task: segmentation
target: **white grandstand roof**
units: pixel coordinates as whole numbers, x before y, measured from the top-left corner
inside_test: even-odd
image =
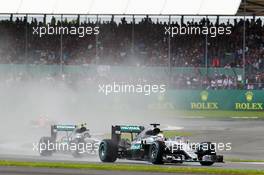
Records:
[[[239,7],[241,0],[8,0],[1,3],[0,8],[0,13],[3,14],[17,13],[18,14],[107,14],[130,15],[147,15],[145,14],[154,15],[235,15]]]

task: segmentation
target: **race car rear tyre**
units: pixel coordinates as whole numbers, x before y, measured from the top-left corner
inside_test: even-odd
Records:
[[[52,148],[51,147],[52,142],[53,144],[53,139],[50,137],[42,137],[39,142],[39,152],[41,156],[51,156],[53,152]]]
[[[117,153],[118,149],[117,145],[111,140],[109,139],[105,139],[100,143],[99,150],[99,157],[102,162],[115,162],[117,158]]]
[[[200,143],[200,145],[197,151],[198,158],[200,162],[201,165],[204,166],[210,166],[214,164],[216,162],[210,161],[202,161],[203,157],[203,156],[208,155],[216,155],[215,145],[214,145],[210,142],[204,142]]]
[[[164,149],[165,147],[163,142],[155,141],[157,142],[155,142],[151,145],[149,150],[150,152],[149,151],[150,162],[154,164],[161,164],[165,163],[163,161],[163,157]]]
[[[199,163],[203,166],[210,166],[214,164],[214,162],[209,162],[205,161],[207,162],[201,162]]]
[[[71,143],[75,144],[76,145],[76,149],[72,151],[72,156],[75,158],[79,158],[83,156],[84,146],[83,145],[84,141],[80,139],[74,139]]]

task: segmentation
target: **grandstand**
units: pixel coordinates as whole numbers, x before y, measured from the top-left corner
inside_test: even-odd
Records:
[[[263,2],[250,0],[242,2],[234,0],[212,6],[211,2],[207,1],[195,12],[196,16],[191,16],[188,11],[182,12],[179,7],[175,7],[176,14],[172,13],[169,7],[174,4],[154,3],[153,8],[144,9],[144,15],[136,9],[136,4],[131,4],[124,10],[115,11],[107,10],[102,12],[102,7],[98,5],[99,1],[92,5],[87,4],[91,8],[87,9],[82,7],[78,13],[73,10],[66,12],[67,4],[57,9],[50,4],[54,8],[49,8],[49,2],[41,9],[34,6],[28,9],[29,0],[19,5],[0,9],[0,63],[2,79],[16,81],[23,79],[34,79],[42,77],[58,77],[62,74],[66,77],[86,77],[87,81],[99,81],[102,77],[100,72],[105,72],[103,78],[109,80],[124,81],[129,79],[134,82],[162,82],[168,84],[171,88],[212,89],[264,89],[264,18],[262,10]],[[207,34],[191,35],[178,35],[174,37],[165,34],[164,28],[170,26],[180,26],[201,28],[206,27],[230,27],[231,35],[217,35],[213,37]],[[57,34],[40,36],[33,33],[35,28],[49,26],[56,27],[89,27],[92,31],[88,36]],[[193,7],[187,8],[194,13],[194,9],[198,9],[194,3]],[[203,8],[210,6],[211,11],[205,12]],[[95,34],[96,27],[100,30],[100,34]],[[5,70],[10,70],[7,76]],[[234,3],[232,7],[228,3]],[[235,16],[238,7],[240,8]],[[131,71],[134,72],[131,78]],[[223,11],[225,6],[227,11]]]

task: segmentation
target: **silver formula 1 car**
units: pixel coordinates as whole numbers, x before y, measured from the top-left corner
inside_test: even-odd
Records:
[[[154,164],[173,163],[194,162],[198,162],[204,166],[208,166],[212,165],[217,162],[223,162],[223,155],[217,155],[215,150],[215,146],[209,142],[204,142],[194,145],[191,144],[187,141],[178,137],[174,139],[165,138],[162,133],[162,131],[158,128],[159,124],[151,124],[153,128],[149,129],[145,129],[143,126],[134,126],[120,125],[112,126],[112,135],[111,139],[105,139],[100,143],[99,150],[99,157],[102,162],[113,162],[118,159],[141,160],[145,161],[149,161]],[[130,139],[126,138],[122,140],[122,135],[126,133],[130,134]]]
[[[57,152],[66,153],[70,153],[75,157],[81,157],[82,155],[89,154],[97,154],[98,146],[100,142],[97,138],[92,138],[90,134],[89,129],[86,128],[85,124],[81,124],[80,126],[76,125],[51,125],[51,136],[45,137],[41,137],[40,141],[39,142],[39,152],[41,156],[51,156],[53,153]]]

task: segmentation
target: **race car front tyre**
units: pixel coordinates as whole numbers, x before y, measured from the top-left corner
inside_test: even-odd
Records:
[[[165,147],[163,142],[157,141],[153,143],[150,147],[149,152],[150,162],[154,164],[162,164],[164,163],[163,160],[164,147]]]
[[[51,146],[53,142],[52,138],[50,137],[42,137],[39,142],[39,152],[41,156],[51,156],[53,152],[53,150]]]
[[[102,162],[115,162],[117,158],[117,153],[118,149],[117,145],[111,140],[109,139],[105,139],[100,143],[99,150],[99,157]]]
[[[199,163],[203,166],[210,166],[214,164],[214,162],[204,161],[206,162],[201,162]]]
[[[209,155],[216,155],[215,145],[210,142],[204,142],[200,143],[200,145],[197,151],[198,158],[200,162],[201,165],[204,166],[210,166],[214,164],[215,162],[211,160],[212,161],[204,161],[203,158],[204,156]]]

